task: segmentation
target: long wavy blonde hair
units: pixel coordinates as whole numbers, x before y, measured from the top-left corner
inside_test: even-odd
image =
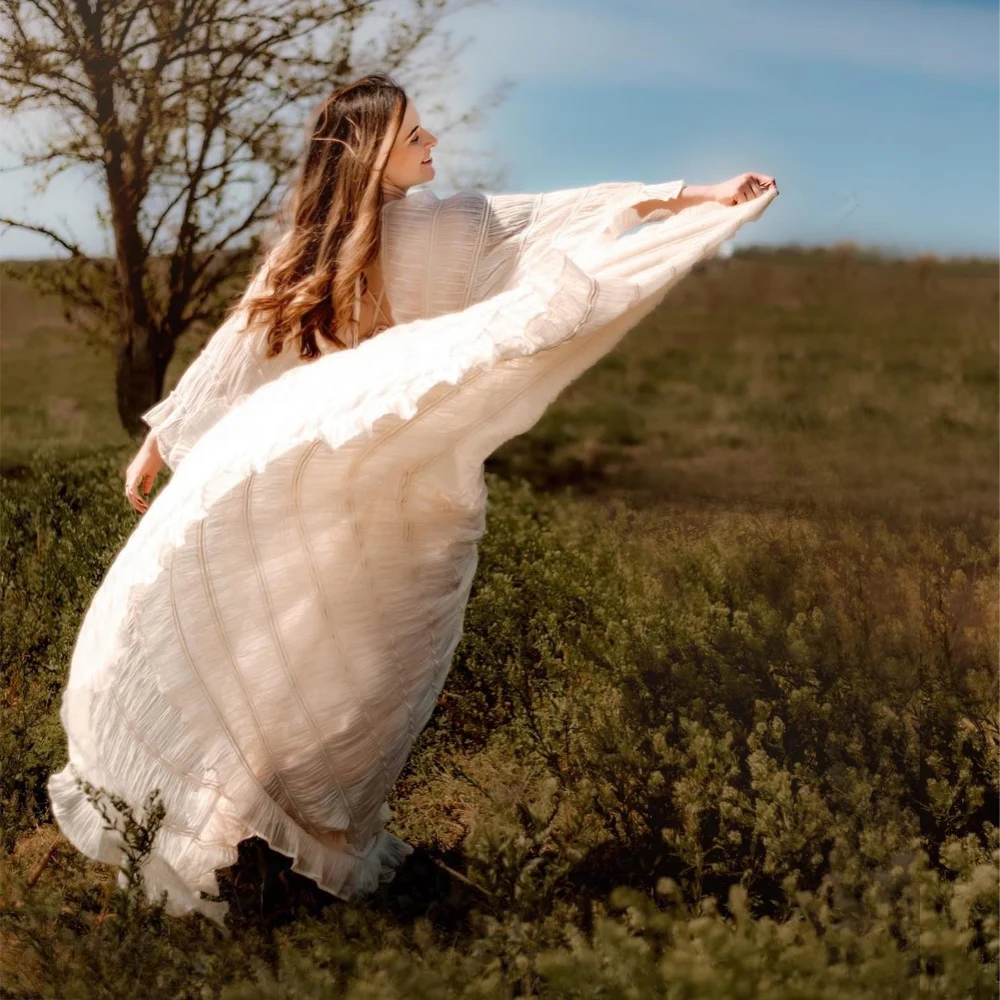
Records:
[[[267,358],[280,354],[285,343],[297,341],[300,356],[305,359],[318,357],[317,335],[325,338],[340,350],[356,346],[362,338],[354,315],[356,278],[377,259],[381,240],[382,181],[388,157],[402,124],[407,98],[403,89],[385,74],[370,74],[338,89],[318,107],[308,132],[308,144],[298,176],[291,187],[288,231],[265,261],[266,274],[240,305],[248,309],[246,330],[267,326]]]

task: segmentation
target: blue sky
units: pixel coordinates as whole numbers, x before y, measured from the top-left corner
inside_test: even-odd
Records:
[[[457,104],[470,103],[502,76],[515,83],[503,104],[491,114],[472,145],[492,150],[507,171],[504,191],[543,191],[613,180],[715,182],[749,169],[775,175],[782,194],[761,220],[740,233],[735,243],[827,244],[847,240],[904,254],[928,251],[944,256],[1000,253],[1000,106],[998,88],[1000,22],[996,0],[756,0],[696,0],[496,0],[458,12],[445,22],[455,39],[471,39],[461,58],[461,78],[448,93]],[[25,178],[8,174],[0,191],[0,216],[23,210],[36,222],[66,221],[87,246],[97,249],[103,241],[91,214],[96,192],[79,178],[68,178],[46,198],[28,198]],[[0,235],[0,257],[48,253],[43,240],[8,230]],[[451,153],[444,137],[435,151],[439,172]],[[431,188],[446,194],[448,187],[437,181]]]

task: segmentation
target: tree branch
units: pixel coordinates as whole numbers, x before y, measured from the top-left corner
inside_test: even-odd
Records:
[[[27,223],[3,217],[0,217],[0,225],[33,232],[43,235],[52,240],[69,251],[73,257],[85,257],[86,255],[79,245],[64,238],[53,230],[45,226]]]

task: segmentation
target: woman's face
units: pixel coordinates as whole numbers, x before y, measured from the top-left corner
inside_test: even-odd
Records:
[[[387,161],[384,177],[389,183],[404,190],[413,185],[425,183],[433,179],[436,170],[430,161],[432,148],[437,142],[437,138],[420,124],[420,117],[412,101],[408,101],[401,127]]]

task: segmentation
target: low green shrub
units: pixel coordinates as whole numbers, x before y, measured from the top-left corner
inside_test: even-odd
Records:
[[[257,911],[234,910],[230,938],[200,918],[174,920],[63,843],[36,881],[39,830],[51,830],[44,781],[66,761],[57,709],[75,633],[88,601],[136,518],[120,494],[122,455],[111,453],[68,461],[43,459],[4,487],[2,578],[4,716],[0,730],[3,862],[1,987],[8,996],[189,998],[419,997],[987,997],[997,993],[997,545],[988,524],[902,534],[875,518],[774,513],[669,511],[542,496],[491,474],[488,525],[462,637],[438,709],[417,743],[393,797],[395,831],[420,849],[389,884],[365,901],[305,900],[305,891],[273,857],[262,862]],[[233,896],[246,873],[223,872],[219,884]],[[279,897],[289,904],[280,921],[267,918]]]

